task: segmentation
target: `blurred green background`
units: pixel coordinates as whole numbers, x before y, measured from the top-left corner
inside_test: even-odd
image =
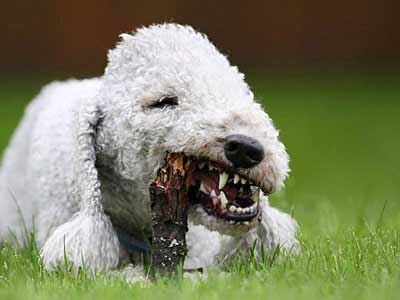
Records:
[[[15,0],[2,2],[0,15],[0,156],[4,150],[28,103],[48,81],[75,77],[79,78],[101,76],[106,62],[107,49],[112,48],[118,40],[118,35],[144,25],[169,21],[190,24],[207,35],[245,74],[256,96],[273,119],[290,154],[292,171],[284,189],[271,197],[272,204],[292,214],[299,221],[302,252],[297,257],[268,261],[260,265],[247,260],[239,261],[228,275],[223,273],[193,286],[187,281],[158,282],[147,289],[132,287],[100,277],[93,281],[62,272],[46,273],[38,260],[38,250],[34,243],[19,251],[9,247],[0,247],[0,299],[66,299],[202,299],[267,299],[369,299],[398,298],[400,283],[400,175],[399,142],[400,122],[400,34],[399,1],[386,0],[320,1],[316,0],[230,1],[195,1],[69,0]]]
[[[400,20],[396,15],[399,5],[394,1],[302,1],[146,1],[43,1],[11,1],[3,3],[0,15],[0,150],[4,149],[28,102],[47,81],[72,77],[100,76],[106,63],[107,49],[113,47],[120,33],[156,22],[173,21],[191,25],[203,32],[245,73],[257,97],[261,101],[279,129],[290,154],[292,172],[286,188],[271,198],[273,204],[293,214],[300,223],[303,235],[322,236],[353,226],[363,226],[366,220],[375,226],[388,226],[400,229],[400,182],[399,137],[400,127],[398,117],[400,110],[400,40],[398,32]]]

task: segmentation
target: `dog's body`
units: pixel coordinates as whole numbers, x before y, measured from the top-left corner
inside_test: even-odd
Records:
[[[224,154],[224,137],[234,134],[250,136],[263,147],[263,156],[257,164],[248,168],[235,168],[240,176],[244,176],[267,192],[281,188],[288,172],[288,157],[269,118],[255,101],[241,74],[216,49],[205,37],[184,26],[165,24],[142,29],[133,35],[122,35],[123,40],[109,55],[109,63],[103,77],[95,79],[52,83],[45,88],[29,106],[5,154],[0,173],[0,235],[4,239],[11,230],[21,239],[23,219],[29,230],[34,227],[46,267],[52,267],[64,261],[64,247],[69,260],[76,266],[83,264],[96,271],[114,270],[122,265],[128,255],[117,234],[119,229],[138,240],[145,240],[152,234],[148,186],[153,180],[166,152],[182,152],[188,155],[222,163],[228,167],[236,167]],[[253,220],[235,224],[205,211],[198,205],[192,205],[190,212],[187,239],[189,250],[185,265],[190,268],[212,265],[219,259],[251,246],[256,239],[263,241],[268,250],[272,251],[280,244],[284,249],[297,251],[299,246],[295,236],[297,225],[291,217],[269,206],[267,197],[261,193],[259,212],[262,221]],[[166,96],[169,102],[160,108]],[[134,274],[138,279],[142,274]]]

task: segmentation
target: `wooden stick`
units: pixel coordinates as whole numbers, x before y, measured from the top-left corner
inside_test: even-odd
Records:
[[[159,274],[164,275],[176,273],[178,265],[183,265],[187,250],[186,244],[187,220],[188,205],[187,196],[191,180],[191,174],[195,167],[194,162],[182,154],[172,153],[168,153],[165,158],[165,165],[158,171],[156,179],[149,187],[151,201],[153,233],[152,244],[152,269],[153,275]]]

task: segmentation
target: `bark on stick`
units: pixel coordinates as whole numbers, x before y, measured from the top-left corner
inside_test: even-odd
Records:
[[[179,265],[183,265],[187,251],[185,235],[188,229],[187,224],[187,218],[188,206],[187,195],[191,180],[191,174],[195,166],[191,160],[182,154],[172,153],[168,153],[165,158],[165,165],[158,171],[156,179],[149,187],[151,201],[153,233],[152,244],[152,268],[153,274],[165,275],[175,273]]]

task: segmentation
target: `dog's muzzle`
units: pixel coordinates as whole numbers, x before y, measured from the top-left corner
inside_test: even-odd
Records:
[[[238,222],[248,222],[259,216],[259,202],[261,189],[253,182],[249,179],[239,175],[218,163],[209,161],[198,161],[196,169],[192,175],[192,180],[188,195],[191,204],[201,204],[205,212],[210,215],[230,221],[233,223]]]

